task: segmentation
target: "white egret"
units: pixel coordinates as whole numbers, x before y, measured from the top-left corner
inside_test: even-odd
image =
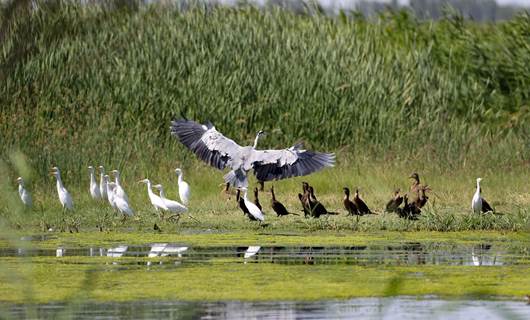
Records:
[[[56,177],[57,183],[56,182],[59,199],[59,200],[64,210],[73,210],[73,203],[72,198],[70,194],[64,186],[61,178],[60,171],[58,167],[53,167],[52,170],[55,170],[50,174]]]
[[[183,173],[181,169],[179,168],[178,167],[175,171],[178,177],[178,190],[180,199],[184,205],[188,205],[189,200],[190,196],[190,188],[189,184],[185,181],[183,179]]]
[[[90,193],[92,198],[97,200],[101,199],[101,193],[97,183],[96,180],[93,166],[88,166],[90,177]]]
[[[116,186],[114,182],[108,183],[111,187],[110,191],[112,194],[112,199],[113,207],[119,211],[120,213],[124,214],[124,219],[126,216],[130,216],[134,215],[134,212],[130,206],[128,200],[121,197],[116,194]]]
[[[105,171],[104,167],[100,165],[98,168],[99,168],[100,174],[100,181],[99,186],[101,198],[104,200],[108,199],[107,192],[107,186],[105,182],[104,175],[105,177]]]
[[[289,148],[281,150],[257,150],[252,146],[242,147],[216,130],[214,126],[210,123],[203,125],[190,120],[180,119],[171,122],[171,133],[182,143],[204,161],[216,168],[222,170],[227,167],[232,170],[223,177],[225,181],[235,187],[247,187],[248,183],[247,176],[248,171],[253,170],[256,177],[259,181],[268,181],[306,175],[334,165],[335,157],[334,153],[322,153],[302,149],[302,144],[296,144]],[[263,133],[259,132],[257,138]]]
[[[471,206],[474,213],[485,213],[491,211],[493,211],[492,207],[488,204],[484,198],[482,198],[481,193],[480,183],[482,179],[483,178],[477,178],[476,180],[477,188],[472,200]]]
[[[120,172],[117,170],[112,170],[114,171],[110,171],[114,174],[115,178],[115,182],[116,186],[115,194],[121,198],[122,198],[127,201],[128,201],[128,197],[120,183]]]
[[[149,196],[150,201],[154,207],[157,212],[160,208],[161,209],[166,211],[170,209],[165,205],[163,200],[158,195],[154,194],[151,188],[151,181],[148,179],[144,179],[137,182],[140,183],[145,183],[147,186],[148,198]]]
[[[261,222],[265,221],[264,220],[264,216],[262,212],[255,204],[248,200],[247,195],[247,188],[242,188],[240,189],[244,191],[243,197],[244,203],[247,208],[249,212],[253,217]]]
[[[25,189],[25,186],[24,181],[22,177],[18,177],[16,181],[18,182],[18,190],[20,198],[24,205],[29,208],[30,207],[32,206],[32,199],[31,195],[27,189]]]
[[[109,182],[109,177],[108,175],[104,175],[103,179],[105,186],[105,190],[107,195],[107,199],[110,205],[115,209],[117,209],[114,202],[114,193],[115,183],[113,182]]]
[[[188,211],[187,207],[181,204],[176,201],[165,198],[165,194],[162,185],[158,184],[153,186],[155,188],[159,190],[160,192],[160,197],[164,204],[167,208],[170,211],[176,213],[182,213]]]

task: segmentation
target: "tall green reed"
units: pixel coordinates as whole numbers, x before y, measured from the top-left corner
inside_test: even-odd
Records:
[[[334,18],[317,14],[309,16],[273,9],[261,11],[251,7],[206,9],[198,7],[182,12],[155,5],[142,8],[101,5],[80,6],[67,2],[39,2],[39,9],[1,18],[7,27],[0,60],[4,85],[0,89],[0,132],[2,139],[0,155],[17,148],[27,154],[40,180],[51,164],[63,167],[66,176],[80,177],[87,164],[103,164],[138,173],[162,171],[178,162],[188,164],[194,158],[169,135],[169,120],[182,115],[201,121],[210,120],[224,133],[242,144],[250,144],[255,131],[263,129],[271,132],[262,147],[284,147],[302,139],[312,148],[340,152],[342,163],[376,160],[382,161],[426,163],[444,170],[462,166],[509,167],[529,164],[530,111],[529,107],[530,51],[527,41],[530,19],[528,13],[499,24],[478,24],[451,15],[439,22],[420,21],[406,12],[386,13],[373,20]]]

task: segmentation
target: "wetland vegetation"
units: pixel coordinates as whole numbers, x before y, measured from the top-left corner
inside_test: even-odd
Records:
[[[530,90],[530,15],[523,13],[503,23],[476,23],[449,12],[440,22],[423,21],[405,12],[388,12],[370,19],[344,14],[335,17],[296,14],[272,8],[260,11],[249,6],[204,8],[199,6],[180,11],[160,6],[120,6],[118,2],[80,6],[70,2],[43,1],[32,7],[27,0],[2,6],[1,24],[0,95],[0,253],[0,301],[9,309],[20,303],[63,303],[76,306],[86,297],[91,301],[188,300],[315,300],[408,295],[417,296],[519,299],[529,293],[528,256],[530,221]],[[296,195],[303,180],[312,183],[321,202],[340,215],[317,219],[292,216],[277,218],[269,207],[270,193],[261,193],[267,225],[250,222],[221,191],[222,173],[199,162],[169,134],[169,120],[182,114],[198,121],[210,120],[229,137],[249,146],[258,129],[270,132],[260,143],[260,148],[281,148],[303,139],[309,147],[337,153],[337,167],[308,176],[274,182],[276,196],[292,213],[302,210]],[[106,205],[89,198],[87,165],[119,169],[136,215],[124,221]],[[146,177],[165,186],[167,195],[177,198],[175,167],[182,167],[192,190],[190,209],[177,223],[160,218],[149,203],[145,187],[135,182]],[[419,220],[410,222],[382,210],[396,187],[408,191],[411,173],[416,171],[433,190]],[[291,264],[274,260],[275,248],[323,247],[328,249],[361,246],[391,254],[390,258],[366,260],[353,252],[311,264],[302,257]],[[139,256],[89,256],[68,254],[123,246],[148,248],[156,243],[169,243],[190,248],[179,255],[149,258],[144,248]],[[351,218],[342,210],[342,187],[360,187],[362,197],[377,215]],[[64,183],[73,196],[75,211],[66,215],[61,211],[53,180],[46,174],[54,164],[62,169]],[[478,176],[483,177],[482,192],[499,214],[472,215],[470,205]],[[440,246],[461,258],[459,263],[406,264],[402,257],[437,256]],[[18,200],[15,179],[23,175],[34,198],[33,210],[24,209]],[[480,246],[488,257],[498,255],[504,264],[476,265],[473,257]],[[230,253],[196,262],[194,254],[211,246]],[[250,260],[245,260],[236,247],[264,247]],[[418,242],[422,252],[399,249],[396,257],[388,251]],[[78,226],[79,233],[59,232],[69,225]],[[45,235],[38,241],[27,241],[29,235]]]

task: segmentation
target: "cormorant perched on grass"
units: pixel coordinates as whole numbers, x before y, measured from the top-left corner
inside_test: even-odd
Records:
[[[290,214],[285,207],[281,202],[277,201],[276,196],[275,198],[274,188],[272,185],[270,190],[272,197],[271,202],[271,206],[274,211],[277,215],[278,217],[283,216],[289,215]]]
[[[359,211],[356,205],[349,199],[350,193],[350,192],[349,188],[345,187],[343,189],[345,195],[343,201],[344,207],[348,213],[348,215],[359,215]]]
[[[403,202],[403,196],[400,195],[400,190],[398,189],[397,188],[394,192],[393,198],[387,203],[386,207],[386,211],[389,212],[397,212],[398,209]]]
[[[355,195],[353,201],[356,206],[357,207],[360,214],[361,215],[368,214],[372,214],[371,210],[368,207],[364,201],[360,198],[358,189],[356,189]]]

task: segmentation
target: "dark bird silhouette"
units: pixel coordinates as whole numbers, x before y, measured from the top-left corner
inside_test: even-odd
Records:
[[[258,187],[254,188],[254,203],[262,212],[262,207],[259,201],[258,192],[258,188],[256,188]]]
[[[309,198],[310,202],[316,202],[318,201],[316,197],[314,192],[314,188],[311,186],[309,186],[308,189],[309,194]]]
[[[270,189],[272,197],[271,202],[271,206],[274,211],[277,215],[279,217],[281,216],[285,216],[292,213],[288,212],[284,205],[276,199],[273,186],[271,186],[271,189]]]
[[[298,193],[298,197],[300,201],[304,212],[304,216],[306,217],[311,215],[311,209],[308,205],[306,201],[306,200],[302,194]]]
[[[331,212],[326,209],[323,204],[318,201],[316,201],[312,203],[311,211],[311,215],[316,218],[318,218],[323,215],[329,214],[330,215],[334,215],[338,214],[335,212]]]
[[[345,195],[343,201],[344,207],[348,213],[348,215],[359,215],[359,212],[357,206],[349,199],[350,193],[350,192],[349,188],[345,187],[343,189]]]
[[[329,214],[331,215],[335,215],[338,213],[328,211],[321,202],[318,201],[314,193],[314,188],[311,186],[308,187],[309,199],[309,205],[311,216],[315,217],[316,218],[321,217],[319,216]]]
[[[482,198],[482,211],[483,213],[490,212],[494,212],[494,210],[484,198]]]
[[[372,214],[371,210],[368,207],[364,201],[360,198],[358,189],[356,189],[355,195],[353,201],[353,202],[356,206],[357,207],[360,214],[361,215],[368,214]]]
[[[386,207],[386,211],[389,212],[397,212],[397,210],[403,202],[403,196],[400,195],[400,190],[398,189],[397,188],[394,192],[393,198],[387,203]]]
[[[411,220],[417,220],[419,215],[421,214],[421,209],[418,208],[415,204],[416,203],[409,203],[408,200],[408,196],[405,194],[403,198],[404,202],[404,206],[403,208],[399,208],[397,209],[397,213],[399,217]]]
[[[309,184],[306,182],[302,182],[302,189],[303,193],[299,194],[299,198],[302,204],[302,206],[304,210],[304,215],[306,218],[309,214],[310,216],[311,208],[310,201]]]
[[[426,194],[426,191],[430,191],[431,190],[428,185],[424,186],[421,186],[419,190],[419,196],[415,199],[414,203],[416,207],[420,209],[424,207],[427,202],[429,198]]]
[[[421,188],[420,179],[418,173],[413,173],[408,177],[414,180],[410,188],[410,190],[411,192],[419,194],[419,192]]]
[[[153,230],[158,232],[162,232],[161,228],[155,223],[153,227]]]

